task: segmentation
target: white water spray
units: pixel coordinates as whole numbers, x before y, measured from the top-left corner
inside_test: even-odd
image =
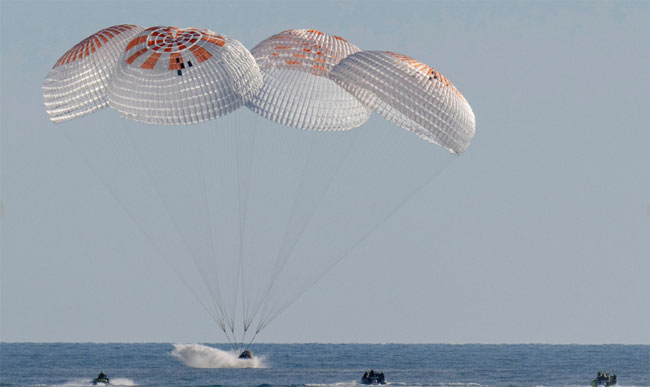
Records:
[[[93,386],[92,380],[79,378],[79,379],[70,380],[60,385],[53,385],[53,387],[80,387]],[[121,386],[138,386],[132,379],[126,378],[110,378],[110,385]]]
[[[263,359],[255,355],[252,359],[239,359],[237,355],[231,352],[224,351],[214,348],[198,344],[174,344],[174,349],[171,354],[177,359],[186,365],[193,368],[264,368]]]

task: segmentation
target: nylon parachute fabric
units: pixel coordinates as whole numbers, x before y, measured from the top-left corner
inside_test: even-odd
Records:
[[[127,41],[144,29],[136,25],[124,24],[110,27],[101,30],[83,40],[65,53],[56,63],[43,82],[42,88],[45,106],[51,120],[57,123],[76,118],[108,106],[105,91],[110,77]]]
[[[472,112],[462,97],[437,71],[396,54],[363,52],[343,39],[313,30],[287,30],[258,44],[252,56],[237,40],[202,29],[166,27],[154,27],[131,34],[114,52],[113,69],[106,68],[104,107],[107,103],[125,119],[103,112],[61,125],[61,130],[111,193],[119,205],[219,327],[235,351],[242,352],[266,326],[327,273],[338,262],[350,254],[397,209],[429,183],[454,156],[397,128],[387,120],[372,116],[370,124],[350,131],[368,120],[372,108],[420,137],[458,153],[467,147],[475,126]],[[68,91],[72,98],[95,95],[78,86]],[[70,66],[69,79],[84,79],[87,67],[76,68],[83,74],[74,74]],[[359,274],[362,281],[374,278],[371,270]],[[74,61],[66,54],[62,59],[65,65]],[[245,104],[258,114],[237,108]],[[444,205],[444,200],[431,200],[431,205]],[[80,117],[76,112],[65,119]]]
[[[328,73],[328,77],[333,80],[365,104],[392,122],[430,142],[440,145],[453,153],[462,153],[467,149],[475,131],[475,118],[470,106],[462,95],[447,78],[431,67],[404,55],[386,51],[361,51],[348,56],[339,63]]]
[[[313,130],[348,130],[359,126],[366,122],[371,112],[356,98],[328,79],[326,75],[334,65],[347,56],[360,50],[359,48],[340,37],[323,33],[312,29],[291,29],[272,36],[262,41],[251,50],[263,74],[264,83],[259,92],[247,106],[256,113],[275,122],[300,129]]]
[[[153,124],[188,124],[206,121],[230,113],[250,100],[259,90],[262,80],[258,67],[249,51],[237,40],[204,29],[165,27],[150,27],[130,40],[121,56],[116,70],[108,87],[107,94],[110,105],[124,117]]]

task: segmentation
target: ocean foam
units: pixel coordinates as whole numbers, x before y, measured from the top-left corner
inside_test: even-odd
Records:
[[[224,351],[214,348],[198,344],[174,344],[174,349],[171,354],[177,359],[186,365],[193,368],[264,368],[263,359],[255,355],[252,359],[239,359],[237,355],[231,352]]]
[[[53,385],[53,387],[64,387],[89,386],[93,386],[92,379],[84,379],[78,378],[80,379],[69,380],[63,384],[57,385]],[[123,386],[138,386],[133,380],[126,378],[110,378],[110,385]]]

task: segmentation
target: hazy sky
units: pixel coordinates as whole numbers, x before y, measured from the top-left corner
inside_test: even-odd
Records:
[[[17,2],[1,1],[1,180],[2,186],[0,340],[9,341],[224,342],[221,332],[128,216],[93,170],[62,133],[65,124],[51,124],[42,103],[41,82],[59,57],[80,40],[102,28],[125,23],[207,28],[236,38],[249,48],[268,36],[290,28],[313,28],[343,37],[363,49],[389,50],[409,55],[440,70],[464,93],[476,115],[476,135],[466,154],[450,161],[440,176],[397,211],[349,255],[260,334],[259,342],[558,343],[650,343],[649,144],[650,111],[649,2],[193,2]],[[121,121],[113,111],[106,111],[77,125],[105,119],[110,123]],[[401,131],[376,115],[365,125]],[[412,136],[413,153],[422,146],[417,137]]]

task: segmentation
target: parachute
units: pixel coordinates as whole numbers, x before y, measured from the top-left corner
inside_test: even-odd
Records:
[[[427,141],[440,145],[454,153],[461,153],[465,151],[474,135],[475,119],[471,108],[460,92],[452,85],[450,81],[436,70],[407,56],[387,51],[362,51],[349,56],[342,60],[327,76],[332,79],[368,106],[399,126],[417,135]]]
[[[444,78],[424,78],[437,73],[394,54],[375,54],[360,49],[340,37],[313,30],[287,30],[262,41],[250,53],[235,39],[204,29],[159,26],[146,29],[121,27],[122,39],[108,60],[104,51],[73,49],[77,58],[104,68],[72,67],[61,77],[58,63],[42,84],[45,104],[52,122],[61,122],[109,106],[126,120],[113,121],[100,113],[67,123],[61,129],[143,234],[166,261],[224,333],[234,351],[246,350],[257,334],[328,272],[339,261],[350,254],[411,196],[429,183],[442,169],[450,154],[433,151],[430,141],[457,154],[465,150],[474,132],[474,118],[470,107]],[[415,141],[413,136],[381,121],[365,126],[372,109],[428,141]],[[51,101],[65,92],[67,104]],[[81,42],[93,41],[103,30]],[[59,62],[66,64],[71,55],[66,54]],[[384,58],[368,61],[374,55]]]
[[[65,53],[56,63],[43,82],[43,96],[46,109],[52,121],[57,123],[76,118],[108,106],[105,90],[110,76],[113,72],[123,48],[127,41],[142,30],[140,26],[126,24],[109,27],[101,30],[83,40]]]
[[[264,117],[278,123],[300,129],[313,130],[347,130],[360,126],[368,120],[371,111],[354,97],[326,77],[330,69],[342,59],[351,54],[360,51],[357,47],[338,36],[329,35],[316,30],[293,29],[282,32],[265,39],[250,51],[257,61],[264,77],[264,83],[261,90],[247,105],[251,110]]]
[[[235,110],[251,99],[258,91],[262,83],[260,71],[250,53],[240,42],[223,35],[218,35],[209,30],[189,28],[180,30],[174,27],[151,27],[136,35],[127,45],[106,92],[111,107],[116,110],[124,117],[152,124],[188,124],[202,122],[222,116]]]

